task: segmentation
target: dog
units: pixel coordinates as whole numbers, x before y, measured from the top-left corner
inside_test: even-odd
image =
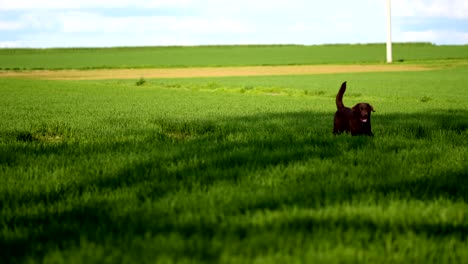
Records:
[[[333,133],[336,135],[345,132],[351,133],[352,136],[363,135],[369,136],[373,136],[371,129],[371,112],[375,112],[373,108],[370,104],[366,103],[357,103],[354,107],[350,108],[344,106],[343,101],[343,96],[346,90],[346,82],[347,81],[343,82],[339,91],[336,97],[336,102],[337,110],[334,116],[334,126]]]

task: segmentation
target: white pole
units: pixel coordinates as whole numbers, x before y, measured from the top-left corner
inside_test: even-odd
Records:
[[[387,0],[387,42],[386,46],[387,52],[387,63],[392,63],[392,42],[391,15],[391,0]]]

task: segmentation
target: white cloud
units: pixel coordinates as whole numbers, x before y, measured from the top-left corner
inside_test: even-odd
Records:
[[[424,31],[413,31],[401,32],[398,37],[399,41],[406,42],[427,42],[443,44],[464,44],[468,43],[468,33],[466,32],[455,31],[449,30],[451,31],[431,30]],[[450,42],[446,41],[450,38]]]
[[[463,19],[468,19],[468,1],[464,0],[393,0],[392,5],[392,11],[393,15],[400,17],[441,17]]]
[[[77,12],[66,12],[58,15],[56,19],[61,28],[60,30],[65,33],[101,33],[105,34],[120,33],[137,33],[154,34],[164,32],[186,32],[190,34],[197,33],[217,33],[228,32],[237,33],[248,32],[251,30],[248,25],[233,19],[221,17],[213,17],[207,18],[190,16],[186,17],[166,16],[145,16],[139,17],[135,16],[123,17],[109,17],[93,13]]]
[[[21,42],[19,41],[0,41],[0,48],[10,48],[21,47],[23,46]]]
[[[0,34],[0,41],[9,41],[18,45],[41,46],[109,46],[132,45],[190,45],[213,44],[283,44],[287,43],[304,44],[385,42],[385,1],[367,0],[333,0],[317,2],[305,0],[146,0],[0,0],[0,33],[7,32],[9,39],[5,39],[7,34]],[[468,14],[468,0],[392,0],[394,21],[394,41],[430,41],[436,43],[448,43],[452,41],[458,43],[467,43],[460,25],[443,34],[442,28],[432,28],[436,22],[447,17],[460,19],[462,26]],[[459,33],[450,36],[457,28]],[[448,29],[451,24],[445,24]]]
[[[11,31],[23,29],[25,26],[22,22],[16,21],[0,21],[0,31]]]
[[[156,8],[169,6],[176,7],[184,6],[190,3],[190,0],[44,0],[40,1],[34,0],[0,0],[0,10],[30,10],[39,9],[44,10],[61,9],[106,8],[122,8],[129,7],[152,8]]]

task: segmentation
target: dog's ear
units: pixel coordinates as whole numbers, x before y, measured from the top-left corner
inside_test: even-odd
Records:
[[[373,109],[373,105],[372,107],[369,103],[368,105],[370,109],[370,111],[375,112],[374,107]]]
[[[356,114],[354,115],[359,114],[360,114],[360,108],[358,103],[357,105],[353,106],[352,109],[353,114]]]
[[[359,110],[359,104],[358,104],[354,106],[353,105],[352,110],[354,112],[358,112]]]

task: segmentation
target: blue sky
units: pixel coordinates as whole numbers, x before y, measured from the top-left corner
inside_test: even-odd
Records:
[[[386,41],[386,0],[332,0],[322,1],[298,0],[130,0],[0,0],[0,47],[76,47],[186,45],[253,44],[302,44],[306,45],[338,43],[373,43]],[[468,44],[468,0],[392,0],[392,36],[394,42],[431,42],[437,44]]]

